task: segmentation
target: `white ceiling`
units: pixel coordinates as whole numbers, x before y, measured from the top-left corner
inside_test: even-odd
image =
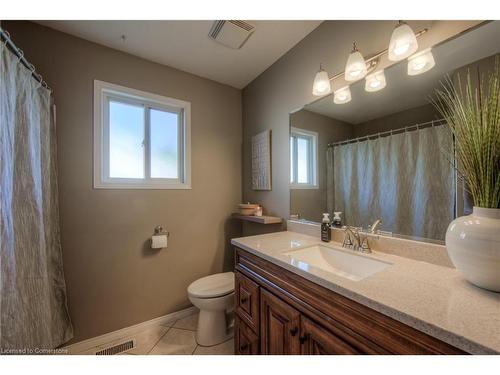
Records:
[[[323,21],[247,21],[257,28],[245,45],[239,50],[230,49],[209,39],[208,33],[214,21],[121,21],[39,21],[38,23],[87,40],[129,53],[146,59],[239,88],[243,88],[271,65],[319,25]],[[125,34],[125,41],[121,38]]]

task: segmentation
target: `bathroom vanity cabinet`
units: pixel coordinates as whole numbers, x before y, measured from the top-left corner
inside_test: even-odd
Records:
[[[235,266],[235,354],[465,354],[463,351],[365,306],[351,300],[270,262],[236,247]]]

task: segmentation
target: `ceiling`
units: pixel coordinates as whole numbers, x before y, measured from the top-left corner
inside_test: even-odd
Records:
[[[437,46],[432,49],[436,64],[434,68],[424,74],[413,76],[407,76],[407,60],[402,61],[385,70],[387,85],[382,91],[368,93],[364,89],[365,79],[361,80],[351,85],[352,100],[348,103],[339,105],[333,103],[332,94],[305,106],[307,110],[353,124],[357,124],[423,105],[428,104],[430,96],[446,74],[480,59],[500,53],[500,44],[498,40],[500,33],[500,21],[493,21],[451,40]]]
[[[162,64],[241,89],[247,85],[319,25],[323,21],[247,21],[257,28],[244,46],[240,50],[231,49],[217,43],[207,36],[214,21],[136,21],[118,20],[116,21],[37,21],[42,25],[109,47],[119,50]]]

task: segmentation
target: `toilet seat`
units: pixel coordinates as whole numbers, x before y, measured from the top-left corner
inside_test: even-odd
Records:
[[[234,272],[227,272],[207,276],[197,280],[190,284],[188,288],[188,294],[193,297],[200,298],[212,298],[221,297],[229,294],[234,292]]]

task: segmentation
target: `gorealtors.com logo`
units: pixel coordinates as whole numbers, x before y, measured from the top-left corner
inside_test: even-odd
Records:
[[[55,355],[68,354],[68,349],[58,348],[55,349],[51,348],[0,348],[0,355]]]

